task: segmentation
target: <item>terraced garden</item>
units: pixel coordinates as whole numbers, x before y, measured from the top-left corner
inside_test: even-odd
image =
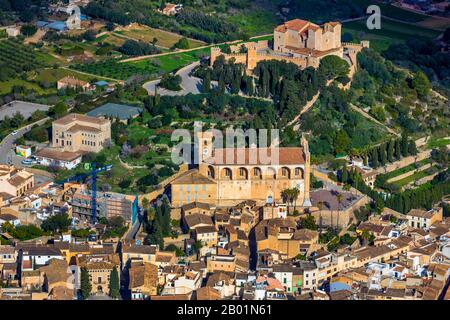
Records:
[[[430,140],[427,145],[429,149],[434,148],[438,148],[444,146],[450,145],[450,138],[441,138],[437,139],[430,139]]]
[[[423,170],[420,170],[400,180],[398,180],[392,183],[394,184],[400,188],[417,181],[428,176],[430,176],[440,171],[437,165],[435,165]]]

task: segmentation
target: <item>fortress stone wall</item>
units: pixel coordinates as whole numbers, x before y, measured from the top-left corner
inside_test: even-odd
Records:
[[[258,63],[262,61],[273,60],[284,61],[293,63],[303,69],[307,67],[312,67],[317,68],[320,64],[321,59],[330,55],[335,55],[343,59],[346,53],[351,61],[347,61],[353,66],[356,66],[356,54],[364,48],[369,46],[368,41],[363,41],[359,44],[351,43],[341,43],[341,24],[338,22],[331,22],[325,23],[322,27],[305,20],[296,19],[287,22],[275,28],[273,46],[270,47],[267,40],[255,42],[249,42],[238,45],[234,45],[230,46],[231,53],[223,53],[220,48],[216,47],[211,48],[211,53],[210,64],[212,66],[218,57],[223,55],[226,61],[234,59],[235,63],[244,64],[248,72],[251,73]],[[241,46],[245,47],[245,53],[241,52]]]

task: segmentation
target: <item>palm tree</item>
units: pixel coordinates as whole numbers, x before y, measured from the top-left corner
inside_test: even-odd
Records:
[[[296,202],[298,197],[300,193],[300,190],[296,187],[295,187],[291,189],[291,195],[293,199],[294,203],[294,212],[296,209]]]
[[[364,230],[361,235],[361,236],[364,240],[366,245],[367,245],[367,243],[370,237],[370,233],[366,230]]]
[[[293,189],[291,189],[287,188],[289,189],[285,189],[281,192],[281,196],[284,202],[286,202],[288,205],[288,212],[290,212],[290,206],[294,200],[293,193]]]

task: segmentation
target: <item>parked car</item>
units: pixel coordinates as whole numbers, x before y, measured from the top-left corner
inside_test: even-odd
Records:
[[[19,131],[15,130],[10,134],[15,135],[19,134],[18,133],[18,132]]]
[[[28,158],[23,160],[20,162],[24,165],[31,165],[33,164],[33,160]]]

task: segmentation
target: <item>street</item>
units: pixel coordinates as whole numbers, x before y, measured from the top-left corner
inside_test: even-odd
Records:
[[[26,133],[31,130],[34,125],[40,125],[46,122],[49,118],[47,117],[36,122],[28,125],[17,130],[17,134],[13,135],[12,133],[5,137],[0,143],[0,164],[7,164],[10,162],[15,165],[20,166],[20,161],[24,159],[15,155],[15,150],[13,149],[14,141],[21,137]]]
[[[179,96],[186,95],[190,93],[195,94],[201,93],[202,84],[202,80],[199,78],[190,76],[189,73],[201,63],[198,61],[187,66],[177,71],[176,74],[181,76],[182,80],[181,86],[183,90],[177,91],[173,91],[158,87],[157,90],[158,94],[165,96]],[[160,79],[157,80],[149,81],[142,86],[146,89],[149,95],[153,95],[155,91],[155,87],[160,83]],[[217,81],[212,81],[211,84],[212,86],[216,85]]]

